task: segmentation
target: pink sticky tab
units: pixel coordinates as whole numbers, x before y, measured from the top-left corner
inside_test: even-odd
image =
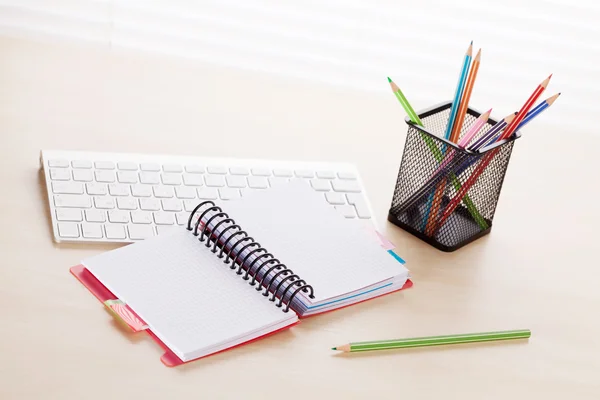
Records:
[[[117,299],[118,300],[108,300],[104,302],[105,306],[121,321],[127,325],[135,332],[143,331],[149,328],[142,319],[122,301]]]
[[[380,233],[377,231],[375,231],[376,234],[379,240],[381,245],[386,251],[391,250],[395,249],[395,245],[384,236]]]

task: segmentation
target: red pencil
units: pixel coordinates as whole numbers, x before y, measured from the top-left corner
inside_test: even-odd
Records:
[[[499,147],[485,155],[479,164],[462,186],[461,188],[446,207],[437,223],[436,231],[441,227],[458,206],[468,191],[475,183],[487,166],[500,149]],[[546,88],[552,75],[552,74],[538,86],[526,102],[513,120],[506,128],[497,141],[509,138],[523,119],[529,110],[534,104]]]

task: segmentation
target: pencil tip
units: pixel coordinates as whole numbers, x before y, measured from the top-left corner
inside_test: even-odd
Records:
[[[473,45],[473,40],[471,40],[470,45]]]
[[[330,348],[333,350],[337,350],[337,348],[335,347]]]
[[[390,82],[391,84],[392,81],[390,77],[387,77],[389,83]]]

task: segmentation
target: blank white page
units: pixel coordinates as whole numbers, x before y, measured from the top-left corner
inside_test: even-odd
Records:
[[[131,307],[160,339],[184,361],[190,360],[206,354],[206,349],[236,340],[245,335],[262,330],[266,327],[274,327],[287,319],[297,319],[293,312],[285,313],[263,297],[237,275],[183,227],[171,234],[153,238],[93,257],[83,261],[84,266],[112,292]]]
[[[351,292],[396,276],[408,277],[408,270],[383,249],[375,237],[355,221],[348,221],[322,200],[323,193],[316,192],[302,181],[293,181],[286,185],[277,186],[267,191],[254,192],[237,201],[222,202],[221,207],[251,236],[289,268],[314,287],[316,298],[314,302],[320,301]]]

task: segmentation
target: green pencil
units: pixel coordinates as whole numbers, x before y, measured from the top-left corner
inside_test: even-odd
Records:
[[[408,116],[411,121],[420,126],[424,126],[422,122],[398,86],[388,77],[389,82],[393,92],[403,107]],[[471,199],[466,195],[463,200],[468,210],[482,230],[488,229],[488,224],[478,211]],[[430,137],[421,132],[421,136],[438,162],[442,162],[444,156],[441,151]],[[453,172],[451,175],[451,181],[457,192],[462,187],[460,182]]]
[[[518,339],[525,339],[531,337],[531,331],[527,329],[522,330],[515,330],[479,333],[421,337],[391,340],[351,343],[331,348],[343,352],[355,352],[381,350],[404,348],[442,345],[466,343]]]

